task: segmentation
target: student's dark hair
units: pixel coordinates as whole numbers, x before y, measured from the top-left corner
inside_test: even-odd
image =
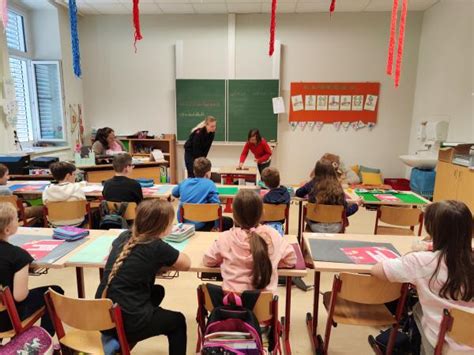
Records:
[[[105,149],[109,149],[110,148],[107,141],[107,137],[114,131],[112,128],[108,127],[105,127],[97,130],[96,137],[95,139],[101,142]]]
[[[439,292],[439,296],[445,299],[459,300],[467,302],[471,302],[474,297],[474,260],[472,248],[473,216],[469,209],[463,202],[451,200],[447,200],[434,203],[427,206],[425,213],[425,226],[428,233],[433,238],[433,251],[440,251],[439,257],[435,271],[430,279],[429,285],[430,290],[433,284],[438,283],[438,275],[442,261],[446,263],[448,274],[446,282],[442,285]]]
[[[204,157],[200,157],[200,158],[195,159],[193,165],[193,171],[196,177],[202,178],[203,177],[211,170],[212,166],[210,160]]]
[[[0,163],[0,178],[3,178],[8,171],[9,170],[7,166],[5,165]]]
[[[263,170],[262,175],[262,180],[269,189],[278,188],[276,187],[280,186],[280,175],[278,169],[277,169],[273,167],[268,167]]]
[[[115,155],[113,159],[113,165],[114,171],[118,173],[122,173],[126,167],[132,165],[132,157],[130,154],[126,153],[122,153]]]
[[[76,168],[74,164],[63,161],[58,161],[60,162],[55,162],[50,165],[49,168],[53,177],[56,181],[60,181],[64,180],[67,174],[72,174],[75,170],[76,172]]]
[[[249,139],[255,136],[257,140],[257,144],[259,144],[260,143],[262,139],[259,129],[250,129],[248,133],[248,139],[246,140],[251,140]]]
[[[252,286],[256,289],[264,289],[270,282],[272,274],[272,266],[268,250],[268,246],[264,239],[252,229],[259,225],[263,211],[263,204],[261,198],[254,191],[248,190],[241,190],[236,196],[233,202],[233,216],[236,224],[248,234],[251,253],[253,261],[252,274]]]
[[[314,184],[311,196],[316,201],[311,201],[319,204],[332,205],[343,205],[345,198],[344,192],[340,183],[337,178],[335,169],[332,163],[328,160],[322,160],[317,161],[315,168]]]
[[[124,245],[121,252],[117,257],[113,265],[107,280],[106,286],[103,292],[102,296],[105,297],[109,286],[112,281],[117,274],[125,259],[129,256],[136,245],[149,243],[165,232],[169,225],[173,223],[174,215],[174,209],[170,202],[157,199],[149,199],[141,202],[138,206],[136,212],[136,217],[132,229],[132,235]]]

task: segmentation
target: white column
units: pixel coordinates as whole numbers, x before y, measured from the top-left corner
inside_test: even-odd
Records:
[[[228,72],[227,79],[235,79],[235,41],[236,19],[235,14],[229,14],[228,17]]]
[[[184,77],[183,57],[184,53],[183,42],[182,40],[177,40],[175,46],[175,73],[176,79],[183,79]]]

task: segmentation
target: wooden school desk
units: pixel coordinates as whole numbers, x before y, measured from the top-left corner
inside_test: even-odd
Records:
[[[314,270],[314,286],[313,311],[312,315],[308,312],[306,317],[306,321],[312,347],[314,353],[321,353],[323,346],[323,342],[321,337],[317,332],[319,305],[320,283],[320,273],[325,272],[340,273],[344,272],[363,273],[369,273],[373,265],[318,261],[314,261],[311,252],[309,240],[313,239],[318,240],[334,240],[357,241],[380,243],[391,243],[398,251],[402,255],[406,254],[411,251],[413,243],[416,237],[410,236],[371,235],[355,234],[331,234],[303,233],[303,251],[307,265],[311,265]]]
[[[235,179],[244,179],[248,181],[256,182],[257,178],[257,167],[243,167],[241,170],[236,167],[217,167],[211,170],[215,173],[222,175],[221,176],[224,180],[226,185],[232,185]]]
[[[79,297],[84,297],[84,291],[83,268],[87,267],[92,268],[104,268],[112,241],[123,231],[119,230],[111,230],[96,238],[92,238],[86,243],[69,255],[65,264],[66,267],[75,267],[78,278],[78,291]],[[180,251],[186,253],[191,258],[191,266],[189,272],[204,273],[211,273],[220,274],[220,268],[213,268],[204,266],[202,262],[204,254],[216,239],[220,233],[204,232],[197,232],[194,236],[181,243],[169,243],[174,247]],[[287,282],[286,291],[285,307],[284,330],[283,334],[284,346],[287,354],[291,354],[291,348],[289,340],[290,323],[291,315],[291,290],[293,277],[303,277],[307,275],[306,267],[299,269],[279,269],[279,275],[286,277]],[[297,240],[295,236],[285,236],[291,244],[298,244]]]

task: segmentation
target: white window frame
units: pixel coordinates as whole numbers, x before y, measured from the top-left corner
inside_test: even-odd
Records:
[[[30,77],[29,79],[32,92],[32,107],[33,115],[32,119],[33,127],[32,127],[34,134],[33,133],[34,141],[39,142],[68,142],[68,131],[66,125],[64,106],[64,96],[62,74],[62,70],[61,61],[57,60],[52,60],[48,61],[44,60],[30,60]],[[41,134],[38,98],[36,87],[36,78],[34,66],[36,64],[52,64],[56,65],[59,84],[60,100],[60,107],[62,126],[62,131],[63,139],[42,139]]]

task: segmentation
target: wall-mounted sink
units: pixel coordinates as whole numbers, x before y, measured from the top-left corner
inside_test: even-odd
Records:
[[[427,170],[435,168],[438,160],[438,155],[430,151],[422,151],[415,154],[409,155],[403,155],[399,156],[403,163],[404,163],[410,167],[414,168],[423,169]]]

